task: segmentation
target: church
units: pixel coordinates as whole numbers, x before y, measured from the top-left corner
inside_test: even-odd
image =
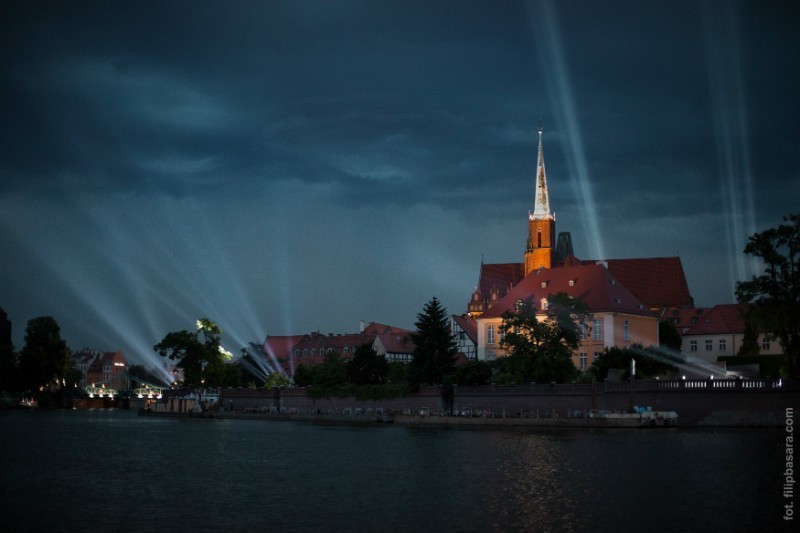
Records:
[[[586,303],[591,311],[581,325],[580,345],[573,355],[573,362],[579,370],[585,370],[607,347],[627,347],[636,344],[647,346],[659,344],[658,323],[669,312],[693,307],[693,301],[679,257],[580,260],[574,256],[571,235],[566,232],[556,235],[556,218],[550,207],[540,127],[539,134],[533,210],[528,214],[528,237],[522,262],[493,264],[482,262],[477,285],[469,301],[466,314],[453,320],[453,331],[468,359],[491,360],[504,355],[502,348],[501,315],[506,311],[515,309],[519,301],[532,300],[543,319],[546,314],[548,297],[563,292]],[[474,350],[467,346],[474,343]]]

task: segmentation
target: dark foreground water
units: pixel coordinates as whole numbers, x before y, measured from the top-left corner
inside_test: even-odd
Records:
[[[237,531],[357,532],[380,531],[771,531],[784,526],[782,489],[785,466],[784,433],[780,430],[470,430],[409,428],[396,426],[355,427],[256,421],[141,418],[131,411],[0,411],[0,522],[3,531],[164,531],[168,532]]]

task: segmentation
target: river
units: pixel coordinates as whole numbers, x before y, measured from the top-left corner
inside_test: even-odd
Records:
[[[366,427],[288,422],[140,417],[131,411],[105,410],[8,411],[0,411],[0,494],[4,531],[186,532],[251,531],[301,532],[580,531],[766,531],[783,527],[785,442],[783,430],[470,429],[418,428],[387,425]]]

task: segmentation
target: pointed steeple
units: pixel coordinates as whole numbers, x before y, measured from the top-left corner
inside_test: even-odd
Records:
[[[542,141],[542,128],[540,125],[539,132],[538,160],[537,162],[534,211],[529,213],[529,232],[525,255],[524,268],[525,277],[535,270],[543,268],[551,268],[553,264],[555,237],[555,216],[550,210],[546,176],[543,154]]]
[[[554,215],[550,212],[549,200],[545,167],[543,155],[542,138],[543,129],[540,125],[538,132],[539,137],[537,165],[535,189],[535,200],[534,211],[528,215],[530,220],[554,220]]]

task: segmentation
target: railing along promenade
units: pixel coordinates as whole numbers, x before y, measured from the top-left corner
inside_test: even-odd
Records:
[[[573,384],[536,384],[467,386],[459,385],[455,386],[455,397],[473,396],[506,395],[511,396],[567,394],[601,394],[605,392],[628,392],[632,390],[639,392],[660,392],[679,391],[683,392],[698,391],[770,391],[783,390],[800,391],[800,387],[786,383],[779,379],[729,380],[715,380],[711,379],[697,380],[655,380],[613,381]]]

